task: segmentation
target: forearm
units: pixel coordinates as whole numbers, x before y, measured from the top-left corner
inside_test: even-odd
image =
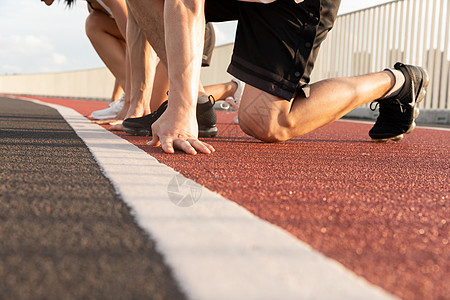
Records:
[[[165,40],[169,81],[169,109],[175,109],[189,113],[195,113],[195,109],[198,93],[198,86],[200,78],[200,73],[202,53],[204,40],[204,0],[166,0],[164,14],[165,24]]]

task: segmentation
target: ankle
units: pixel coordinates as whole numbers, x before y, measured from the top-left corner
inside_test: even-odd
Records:
[[[132,107],[131,105],[127,112],[126,118],[134,118],[141,117],[145,115],[150,113],[150,109],[145,107],[144,105],[133,105]]]
[[[234,98],[234,95],[238,88],[238,87],[237,83],[233,81],[230,81],[226,83],[223,83],[223,92],[218,100],[224,100],[230,97]]]
[[[238,85],[235,81],[230,81],[229,84],[229,96],[234,98],[234,96],[239,86]]]
[[[391,78],[391,80],[393,83],[392,88],[380,99],[385,99],[391,97],[397,96],[399,94],[405,83],[405,78],[402,72],[396,69],[391,69],[389,68],[384,70]]]

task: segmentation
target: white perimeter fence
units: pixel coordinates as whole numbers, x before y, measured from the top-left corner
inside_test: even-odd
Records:
[[[312,76],[313,82],[326,78],[358,75],[382,70],[387,67],[392,67],[397,61],[422,66],[428,70],[431,81],[425,101],[420,104],[421,114],[417,121],[421,123],[450,124],[450,39],[450,0],[397,0],[378,6],[339,16],[333,29],[322,46]],[[105,69],[92,70],[62,73],[23,75],[0,76],[0,93],[57,96],[106,99],[110,97],[114,80],[111,74]],[[210,68],[202,68],[202,81],[206,85],[228,81],[231,77],[225,72],[230,59],[233,45],[223,45],[215,49]],[[366,105],[353,111],[347,116],[375,119],[378,112],[373,112]]]
[[[313,75],[313,81],[331,77],[359,75],[382,70],[387,67],[392,67],[398,61],[409,64],[422,66],[428,70],[431,80],[426,99],[420,106],[422,113],[417,122],[450,124],[450,54],[449,50],[450,18],[450,5],[449,0],[399,0],[367,9],[339,16],[332,31],[322,46],[320,52]],[[350,116],[374,118],[377,113],[370,111],[367,105],[353,111]]]

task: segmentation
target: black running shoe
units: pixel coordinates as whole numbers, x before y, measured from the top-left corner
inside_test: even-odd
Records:
[[[218,131],[216,124],[217,121],[216,112],[214,108],[215,100],[213,96],[209,95],[208,97],[209,101],[201,104],[197,104],[196,113],[197,121],[198,125],[199,137],[214,137],[217,135]]]
[[[167,100],[161,104],[159,108],[154,112],[145,116],[136,118],[128,118],[123,121],[123,130],[127,133],[132,135],[145,136],[151,136],[152,134],[151,127],[154,122],[164,113],[168,104]]]
[[[368,133],[374,142],[386,142],[389,140],[398,141],[402,139],[404,135],[412,132],[416,128],[415,120],[419,114],[418,103],[422,101],[426,94],[426,88],[429,84],[429,79],[427,71],[420,67],[396,63],[394,68],[402,72],[405,77],[405,84],[398,95],[389,98],[377,100],[373,102],[379,104],[379,115],[373,127]]]
[[[152,136],[151,125],[163,114],[167,107],[167,101],[165,101],[155,112],[139,118],[129,118],[123,121],[123,130],[127,133],[132,135],[147,136]],[[216,125],[216,113],[214,107],[215,99],[211,96],[208,98],[213,100],[202,104],[198,104],[196,110],[198,126],[199,126],[199,137],[213,137],[217,135],[218,131]]]

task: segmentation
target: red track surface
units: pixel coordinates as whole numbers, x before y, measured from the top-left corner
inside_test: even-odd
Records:
[[[281,227],[319,251],[336,260],[371,282],[404,299],[450,299],[450,219],[450,132],[418,128],[399,143],[374,144],[370,142],[367,133],[372,125],[349,122],[336,122],[314,132],[288,142],[276,144],[265,144],[247,136],[237,126],[231,124],[234,114],[219,113],[219,134],[217,138],[206,140],[218,150],[215,154],[190,156],[179,153],[169,155],[162,153],[161,148],[153,148],[146,145],[149,138],[133,137],[122,133],[118,134],[184,175],[236,202],[261,218]],[[88,101],[38,98],[44,101],[68,106],[85,115],[108,104]]]

